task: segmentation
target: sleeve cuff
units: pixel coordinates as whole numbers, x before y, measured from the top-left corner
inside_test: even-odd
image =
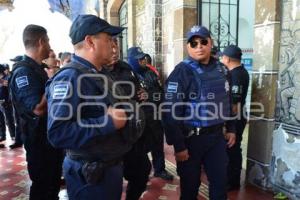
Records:
[[[234,120],[230,120],[232,121],[227,121],[226,124],[226,132],[236,133],[236,130],[235,125],[236,121]]]
[[[110,115],[107,115],[103,116],[103,118],[107,118],[107,120],[105,124],[104,122],[102,127],[100,127],[100,133],[101,131],[103,135],[105,135],[115,132],[116,130],[115,126],[114,126],[112,117]]]
[[[183,141],[182,142],[178,142],[172,146],[174,146],[174,149],[176,153],[177,153],[182,151],[186,149],[186,147]]]

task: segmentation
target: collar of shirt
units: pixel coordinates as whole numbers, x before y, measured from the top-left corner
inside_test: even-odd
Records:
[[[39,66],[41,69],[45,67],[44,66],[43,64],[38,64],[35,60],[30,57],[26,55],[24,55],[22,60],[25,61],[30,64],[35,66]]]
[[[98,73],[98,71],[97,71],[95,66],[91,63],[85,59],[74,54],[72,54],[71,58],[71,62],[72,61],[76,62],[84,66],[85,67],[92,69],[95,73]]]
[[[209,71],[213,69],[216,65],[216,59],[213,59],[211,56],[209,62],[208,64],[204,64],[198,63],[200,62],[196,60],[189,56],[188,55],[188,59],[193,62],[197,64],[203,71]]]

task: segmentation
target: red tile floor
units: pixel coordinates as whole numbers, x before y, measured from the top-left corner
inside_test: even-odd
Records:
[[[0,200],[10,200],[8,199],[23,200],[28,199],[28,193],[30,181],[27,174],[25,156],[23,148],[11,150],[7,147],[0,150]],[[144,200],[174,200],[179,198],[179,182],[174,163],[173,153],[171,147],[166,146],[165,150],[166,156],[166,162],[167,170],[176,176],[173,181],[166,182],[158,178],[153,178],[151,175],[147,190],[143,195],[141,199]],[[229,200],[268,200],[272,199],[272,194],[261,190],[251,186],[243,186],[240,190],[228,193]],[[206,184],[202,184],[199,193],[199,200],[208,199],[208,188]],[[64,200],[68,199],[66,194],[66,190],[62,189],[60,193],[60,199]],[[6,147],[12,142],[10,141],[6,141]],[[205,176],[202,177],[204,183],[206,183]],[[124,192],[126,187],[126,181],[124,181]],[[125,194],[123,194],[122,199],[125,199]]]

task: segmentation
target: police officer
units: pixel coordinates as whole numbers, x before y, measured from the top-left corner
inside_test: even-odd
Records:
[[[232,147],[227,149],[229,159],[228,170],[228,190],[238,189],[240,186],[240,180],[242,165],[242,151],[241,147],[242,135],[247,122],[247,116],[245,116],[244,107],[246,99],[249,83],[249,75],[247,71],[241,63],[242,53],[241,49],[235,45],[230,45],[225,48],[222,54],[222,62],[228,69],[231,82],[232,106],[233,114],[237,116],[236,125],[236,143]]]
[[[126,115],[124,109],[112,108],[110,100],[105,93],[108,89],[104,87],[105,80],[101,74],[102,66],[109,63],[112,56],[114,45],[112,41],[112,35],[118,35],[124,28],[112,26],[104,20],[92,15],[79,15],[74,21],[70,29],[70,35],[75,52],[72,57],[71,62],[54,75],[47,85],[47,90],[48,110],[50,114],[48,120],[48,138],[53,145],[60,148],[66,149],[67,155],[64,160],[63,167],[64,175],[66,182],[69,199],[105,199],[116,200],[121,198],[123,177],[121,159],[123,153],[129,151],[128,146],[122,144],[122,135],[118,130],[125,126],[126,122]]]
[[[4,72],[8,69],[3,65],[0,65],[0,92],[1,110],[0,119],[2,138],[1,136],[1,141],[5,140],[6,138],[6,131],[5,120],[8,127],[11,138],[15,139],[15,126],[13,114],[13,109],[11,101],[9,95],[9,88],[8,83],[9,75],[6,73]]]
[[[180,177],[181,200],[196,200],[200,184],[201,168],[203,164],[209,183],[209,196],[211,200],[226,200],[226,170],[227,164],[226,143],[223,133],[223,126],[226,126],[226,132],[227,143],[230,148],[235,143],[234,125],[234,121],[226,121],[230,115],[229,87],[223,66],[220,65],[217,60],[211,57],[212,40],[210,36],[210,32],[203,26],[193,26],[187,34],[187,47],[188,57],[178,64],[166,80],[165,97],[164,103],[162,107],[163,117],[167,143],[174,146],[176,162],[177,162],[177,172]]]
[[[126,193],[126,200],[138,200],[141,195],[145,190],[148,179],[149,174],[151,170],[151,164],[147,155],[147,152],[144,147],[147,143],[144,133],[133,146],[131,150],[124,156],[123,162],[124,166],[123,170],[125,179],[128,181]],[[135,101],[140,103],[144,101],[145,95],[144,96],[145,91],[140,84],[136,74],[132,70],[131,68],[126,62],[119,60],[119,48],[117,42],[117,38],[114,38],[115,45],[114,54],[112,57],[112,61],[109,65],[105,66],[106,72],[109,76],[111,76],[115,83],[119,82],[124,84],[119,84],[122,88],[124,90],[125,96],[130,97]]]
[[[13,108],[14,117],[15,123],[15,140],[13,144],[9,145],[9,146],[11,149],[18,148],[23,146],[22,136],[20,124],[20,120],[19,116],[18,116],[15,108]],[[15,63],[20,61],[23,60],[23,56],[19,55],[11,59],[9,59]]]
[[[132,47],[128,49],[128,62],[134,71],[135,71],[140,82],[143,86],[147,93],[146,102],[142,103],[142,107],[145,112],[146,119],[146,123],[143,135],[145,143],[143,152],[153,152],[154,166],[155,171],[154,176],[163,178],[171,181],[174,177],[165,170],[165,162],[163,148],[163,136],[164,132],[160,121],[158,118],[156,110],[157,110],[161,102],[161,98],[163,91],[158,76],[151,70],[147,67],[146,62],[145,55],[140,47]],[[134,171],[131,172],[134,173]]]
[[[49,41],[47,34],[47,30],[43,27],[36,25],[27,25],[23,32],[23,41],[26,52],[22,60],[15,64],[10,81],[10,86],[13,104],[20,118],[21,129],[24,134],[24,146],[26,150],[26,157],[29,175],[32,182],[30,189],[30,199],[59,199],[58,195],[60,187],[61,168],[63,155],[61,150],[55,149],[49,144],[47,137],[47,103],[44,95],[45,89],[45,84],[48,78],[46,73],[42,65],[42,61],[48,57],[50,48]]]

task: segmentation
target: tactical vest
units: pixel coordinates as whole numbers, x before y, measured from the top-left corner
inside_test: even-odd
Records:
[[[9,94],[14,106],[20,117],[25,119],[28,120],[34,119],[36,117],[34,113],[30,110],[29,110],[23,105],[19,102],[17,100],[15,92],[11,89],[14,89],[12,88],[14,84],[13,81],[15,81],[15,77],[19,69],[20,70],[22,68],[27,68],[31,70],[31,71],[38,80],[43,84],[45,84],[48,78],[44,71],[40,70],[33,66],[32,65],[32,64],[26,61],[22,60],[14,64],[13,69],[11,73],[11,75],[8,80],[9,84]],[[40,92],[43,93],[44,91]]]
[[[185,112],[185,116],[190,118],[184,122],[186,126],[191,127],[207,127],[215,125],[225,123],[225,118],[230,116],[229,86],[226,76],[224,68],[218,63],[216,67],[209,71],[202,70],[199,64],[186,58],[183,62],[186,66],[190,68],[195,78],[197,87],[196,90],[196,96],[192,97],[193,98],[189,97],[189,101],[190,105],[186,108]]]
[[[93,161],[100,160],[106,162],[120,159],[121,157],[131,149],[133,143],[134,143],[139,139],[142,134],[145,125],[145,121],[144,116],[141,110],[136,111],[135,101],[127,100],[126,103],[131,103],[135,109],[132,113],[127,113],[128,115],[133,114],[131,118],[127,120],[125,127],[119,130],[115,133],[110,134],[105,136],[99,136],[92,139],[79,150],[67,150],[67,153],[72,157],[79,157],[79,159]],[[96,74],[93,70],[83,66],[77,62],[71,62],[59,71],[53,78],[62,71],[68,69],[74,69],[78,71],[82,74]],[[108,95],[107,97],[111,105],[121,101],[112,96],[112,81],[108,76]],[[103,88],[105,87],[102,79],[90,76],[92,77],[88,77],[96,86],[100,91],[104,91]],[[93,118],[95,113],[83,112],[82,118]],[[119,87],[115,89],[116,93],[120,96],[122,95],[122,89]],[[138,112],[138,115],[135,115],[135,112]]]

